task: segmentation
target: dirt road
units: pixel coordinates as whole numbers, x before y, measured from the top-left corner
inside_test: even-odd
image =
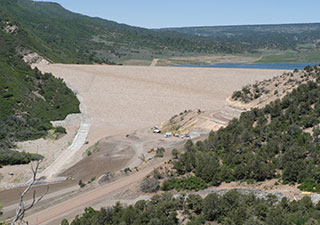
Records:
[[[136,182],[142,179],[154,170],[154,169],[162,164],[161,162],[149,167],[131,175],[120,179],[114,182],[100,187],[96,189],[82,194],[66,201],[46,209],[32,215],[28,216],[25,220],[34,225],[43,224],[47,224],[51,221],[55,220],[61,217],[61,221],[63,218],[63,216],[74,211],[80,210],[86,207],[91,205],[94,201],[99,199],[111,193]]]

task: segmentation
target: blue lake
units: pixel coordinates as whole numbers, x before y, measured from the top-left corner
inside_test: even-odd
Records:
[[[223,63],[208,65],[197,65],[189,64],[179,65],[175,65],[175,67],[195,67],[214,68],[238,68],[257,69],[275,69],[292,70],[296,69],[303,70],[307,65],[311,65],[312,66],[320,64],[320,63],[313,62],[311,63],[257,63],[253,64],[241,63]]]

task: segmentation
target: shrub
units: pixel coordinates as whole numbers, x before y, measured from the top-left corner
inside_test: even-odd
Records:
[[[177,149],[173,149],[172,151],[172,155],[173,159],[178,159],[179,157],[179,153]]]
[[[54,133],[57,134],[66,134],[67,133],[65,128],[61,126],[57,126],[56,128],[55,126]]]
[[[197,191],[202,190],[207,188],[208,186],[204,180],[199,177],[191,176],[192,177],[184,178],[170,178],[164,182],[162,187],[160,188],[164,191],[175,189],[178,191],[185,190],[193,190]]]
[[[154,169],[154,178],[158,179],[162,179],[163,177],[161,173],[156,169]]]
[[[236,100],[242,97],[242,92],[240,91],[235,91],[234,93],[233,91],[232,98],[232,99]]]
[[[87,150],[87,156],[91,156],[92,154],[93,153],[89,150]]]
[[[124,169],[124,171],[126,174],[130,172],[132,172],[132,170],[128,167]]]
[[[88,181],[89,184],[95,181],[96,179],[96,177],[93,177],[89,180],[91,181]]]
[[[69,225],[69,223],[67,219],[63,219],[61,222],[61,225]]]
[[[304,69],[306,72],[310,72],[314,70],[315,69],[311,66],[309,65],[304,68]]]
[[[142,182],[141,185],[141,190],[146,193],[151,193],[155,192],[159,190],[159,183],[158,179],[157,179],[153,177],[145,177]]]
[[[79,181],[78,183],[80,187],[81,188],[85,187],[86,184],[82,182],[84,181],[80,180]]]
[[[162,146],[162,148],[158,148],[156,151],[156,153],[155,157],[160,157],[160,158],[164,157],[165,150]]]
[[[201,196],[196,194],[190,194],[187,199],[187,201],[186,199],[188,209],[192,210],[197,214],[201,213],[202,209],[203,209],[203,205]]]
[[[302,183],[302,184],[298,186],[299,189],[303,191],[314,192],[320,193],[320,184],[316,183],[315,182],[311,180],[308,180]]]

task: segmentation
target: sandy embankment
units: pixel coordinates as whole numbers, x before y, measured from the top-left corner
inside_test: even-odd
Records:
[[[87,107],[86,112],[90,117],[92,123],[87,139],[91,145],[103,138],[109,136],[131,133],[138,130],[158,124],[187,109],[216,110],[221,110],[225,104],[225,99],[231,95],[233,91],[240,89],[245,85],[260,80],[267,79],[281,74],[285,71],[275,70],[227,69],[205,68],[150,67],[130,66],[86,65],[64,65],[60,64],[42,65],[37,65],[42,72],[50,72],[55,76],[61,78],[81,96],[83,105]],[[82,149],[72,151],[72,154],[66,152],[59,158],[63,160],[56,160],[43,174],[50,177],[73,165],[82,158],[82,152],[89,146],[83,146]]]
[[[129,132],[151,126],[166,120],[172,116],[187,109],[216,110],[221,110],[225,103],[225,99],[231,95],[233,91],[240,89],[246,84],[253,83],[257,80],[268,79],[285,72],[281,70],[224,69],[210,68],[191,68],[157,67],[119,66],[97,65],[70,65],[53,64],[49,65],[36,65],[42,72],[50,72],[54,75],[62,78],[78,92],[80,93],[91,117],[93,122],[88,136],[88,140],[93,143],[104,137]]]

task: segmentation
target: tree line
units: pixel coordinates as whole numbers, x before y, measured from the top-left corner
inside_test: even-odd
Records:
[[[320,220],[320,204],[314,204],[308,196],[298,201],[294,201],[290,202],[286,197],[278,201],[276,197],[272,195],[262,198],[258,198],[252,194],[247,195],[242,194],[235,190],[232,190],[223,195],[219,195],[215,193],[210,193],[204,198],[196,194],[174,196],[167,194],[153,196],[149,201],[141,200],[133,205],[125,207],[118,203],[112,207],[95,210],[91,208],[86,208],[84,214],[78,216],[69,223],[67,220],[62,220],[61,225],[126,225],[173,225],[177,224],[198,225],[212,223],[241,225],[246,224],[259,225],[290,224],[319,224]]]

